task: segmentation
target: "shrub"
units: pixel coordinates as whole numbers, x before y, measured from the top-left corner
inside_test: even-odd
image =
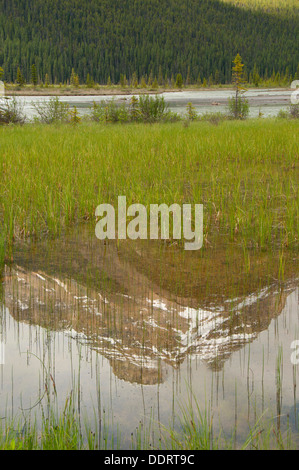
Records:
[[[120,122],[157,122],[161,121],[174,122],[180,119],[178,115],[169,111],[168,106],[165,102],[164,97],[157,96],[154,98],[147,95],[136,98],[134,95],[131,99],[129,105],[125,103],[119,104],[113,100],[108,102],[102,102],[98,104],[94,102],[90,110],[90,119],[96,122],[100,122],[101,121],[113,123]]]
[[[131,98],[130,105],[130,119],[133,121],[138,121],[140,118],[139,101],[137,100],[139,99],[134,96]]]
[[[140,119],[144,122],[155,122],[161,120],[167,116],[169,112],[168,107],[165,101],[164,97],[155,96],[155,98],[148,95],[140,96],[138,105],[140,113]]]
[[[280,110],[277,116],[278,118],[283,119],[299,119],[299,104],[292,104],[288,109],[284,110]]]
[[[74,108],[69,112],[70,118],[70,123],[74,125],[79,124],[81,121],[81,119],[78,113],[77,108],[75,105]]]
[[[228,117],[227,115],[220,112],[207,112],[199,116],[199,120],[202,121],[207,121],[211,123],[212,124],[217,125],[221,122],[228,119]]]
[[[229,113],[229,117],[232,119],[238,119],[243,120],[247,118],[249,113],[249,107],[248,100],[241,96],[237,97],[239,98],[233,97],[234,98],[229,98],[228,103]]]
[[[188,104],[187,102],[186,110],[187,114],[187,118],[192,121],[196,120],[198,116],[197,115],[195,108],[190,101]]]
[[[69,119],[69,104],[60,102],[59,98],[55,97],[46,102],[46,101],[39,103],[34,103],[33,106],[39,116],[36,119],[40,122],[48,124],[62,122],[67,122]]]
[[[290,111],[290,117],[293,119],[299,119],[299,104],[292,104],[290,107],[289,113]]]
[[[127,106],[124,104],[119,105],[113,100],[109,101],[111,102],[106,103],[104,110],[104,118],[105,122],[115,123],[120,122],[127,122],[129,119]]]
[[[90,108],[90,112],[89,116],[92,121],[97,122],[104,121],[105,117],[105,109],[102,102],[100,103],[96,103],[94,100],[92,107]]]
[[[20,102],[15,98],[4,98],[0,99],[0,124],[24,124],[25,120],[25,117],[23,113],[23,108]]]
[[[283,119],[288,119],[289,117],[289,112],[286,110],[280,110],[277,116],[278,118]]]

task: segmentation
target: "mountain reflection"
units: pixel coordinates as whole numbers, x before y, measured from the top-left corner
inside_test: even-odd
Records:
[[[115,375],[126,381],[152,385],[163,381],[167,364],[177,369],[188,356],[205,362],[212,369],[220,369],[232,353],[257,337],[284,308],[287,296],[296,286],[291,282],[283,288],[276,282],[257,287],[252,284],[236,296],[227,295],[223,290],[224,283],[220,276],[217,290],[214,284],[210,295],[190,296],[190,284],[185,288],[186,296],[181,280],[179,290],[171,289],[171,281],[159,283],[154,275],[147,273],[127,250],[122,251],[116,244],[98,244],[96,250],[86,239],[77,243],[69,238],[67,244],[58,241],[48,252],[45,245],[36,246],[33,252],[19,253],[16,264],[5,268],[4,277],[5,305],[15,320],[63,332],[97,351],[109,360]],[[149,253],[141,251],[137,256],[145,265],[152,262]],[[168,268],[180,273],[189,269],[172,263]]]

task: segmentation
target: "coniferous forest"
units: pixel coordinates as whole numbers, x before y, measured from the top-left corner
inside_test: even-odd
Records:
[[[16,83],[18,70],[26,82],[32,81],[32,66],[35,65],[36,80],[47,80],[51,83],[64,83],[69,82],[73,69],[81,82],[85,82],[88,76],[97,83],[119,83],[122,77],[132,78],[155,77],[160,83],[181,73],[186,83],[192,83],[211,78],[217,83],[230,83],[232,62],[238,52],[246,64],[246,75],[256,74],[264,78],[279,74],[297,78],[299,59],[298,39],[299,35],[299,10],[292,4],[291,10],[252,9],[239,7],[229,2],[210,0],[93,0],[86,2],[75,0],[0,0],[0,65],[4,70],[4,80]]]

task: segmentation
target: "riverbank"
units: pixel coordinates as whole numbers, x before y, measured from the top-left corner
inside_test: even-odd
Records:
[[[6,95],[9,96],[71,96],[102,96],[125,95],[150,94],[175,93],[186,92],[201,92],[216,91],[224,90],[233,91],[233,86],[229,84],[228,85],[202,86],[188,85],[180,89],[176,87],[166,87],[160,86],[157,88],[153,88],[149,87],[145,88],[138,87],[134,88],[128,86],[124,88],[118,85],[112,86],[98,85],[92,88],[88,88],[83,85],[76,87],[60,85],[39,86],[35,87],[31,85],[25,85],[21,87],[14,84],[6,84]],[[291,88],[283,86],[285,87],[270,87],[274,90],[287,91]],[[261,91],[269,88],[269,86],[259,86]],[[247,85],[248,90],[257,88],[251,85]]]
[[[103,86],[99,86],[95,88],[87,88],[83,86],[75,88],[71,87],[58,86],[40,87],[35,88],[30,86],[19,87],[13,86],[8,86],[6,89],[6,95],[9,96],[77,96],[102,96],[148,94],[159,94],[167,92],[177,92],[182,91],[177,89],[166,89],[162,88],[156,89],[134,88],[109,87]]]

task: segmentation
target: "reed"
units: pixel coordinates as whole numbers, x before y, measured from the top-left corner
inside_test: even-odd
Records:
[[[69,225],[94,219],[95,208],[102,202],[111,203],[117,207],[117,197],[125,194],[128,203],[137,202],[148,206],[152,203],[202,203],[204,207],[205,238],[209,241],[219,234],[224,235],[226,240],[250,248],[265,250],[295,250],[298,246],[298,156],[299,150],[297,121],[281,121],[273,120],[238,122],[224,122],[216,127],[204,122],[193,122],[186,128],[180,123],[147,125],[143,124],[113,125],[86,123],[72,127],[65,125],[31,125],[0,129],[2,178],[0,184],[0,194],[1,202],[0,215],[8,242],[29,237],[56,236]]]
[[[243,450],[289,450],[296,449],[297,444],[293,439],[288,427],[283,433],[275,423],[274,417],[266,419],[263,413],[250,428],[244,439],[236,444],[234,438],[235,430],[231,429],[231,436],[225,435],[220,431],[214,434],[212,417],[207,410],[201,411],[196,403],[192,409],[188,403],[182,410],[181,416],[175,416],[180,425],[176,427],[171,426],[167,427],[151,421],[146,425],[141,422],[131,440],[131,450],[166,450],[170,451],[207,450],[230,450],[234,449]],[[64,409],[59,413],[52,405],[39,426],[34,416],[8,419],[0,421],[0,450],[108,450],[123,449],[121,434],[111,435],[108,424],[104,423],[102,435],[98,434],[97,425],[93,426],[86,420],[83,427],[71,394],[66,400]]]

